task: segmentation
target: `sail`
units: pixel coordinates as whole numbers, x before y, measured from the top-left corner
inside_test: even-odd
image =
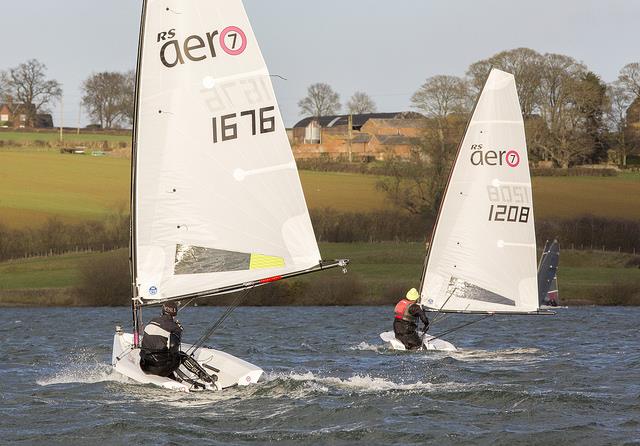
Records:
[[[147,0],[142,24],[136,107],[134,169],[132,254],[138,295],[142,301],[165,300],[303,271],[319,264],[320,256],[296,166],[267,68],[241,0],[209,1]]]
[[[558,241],[554,240],[553,242],[547,241],[541,257],[538,269],[538,285],[539,305],[558,306],[558,300],[557,269],[558,271],[560,250]]]
[[[514,78],[511,74],[493,69],[490,74],[477,103],[456,159],[434,232],[421,289],[421,303],[429,309],[445,311],[479,313],[527,313],[538,311],[538,299],[536,269],[536,247],[532,193],[524,126]]]

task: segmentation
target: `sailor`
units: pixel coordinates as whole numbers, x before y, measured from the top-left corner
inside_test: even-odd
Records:
[[[406,297],[399,302],[395,308],[394,332],[397,339],[403,343],[406,348],[410,350],[419,349],[422,345],[422,338],[417,334],[418,324],[418,317],[424,324],[423,333],[427,331],[429,326],[429,321],[422,307],[416,302],[419,298],[419,292],[414,288],[407,292]]]
[[[163,303],[161,316],[152,319],[145,328],[141,347],[140,358],[140,364],[141,368],[145,373],[174,379],[173,372],[177,370],[181,363],[180,345],[183,329],[181,325],[175,318],[178,312],[177,304],[174,302]]]

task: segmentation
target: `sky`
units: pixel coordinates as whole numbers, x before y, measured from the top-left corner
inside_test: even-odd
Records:
[[[274,79],[274,84],[285,122],[289,127],[302,118],[297,105],[311,83],[326,82],[339,92],[343,105],[355,91],[363,91],[372,96],[380,111],[389,112],[411,110],[410,97],[428,77],[439,74],[463,76],[470,64],[506,49],[528,47],[542,53],[562,53],[583,62],[606,82],[615,80],[620,69],[629,62],[640,61],[637,26],[640,15],[640,0],[392,0],[245,0],[245,5],[271,73],[286,77],[286,81]],[[22,0],[18,2],[4,2],[0,11],[1,33],[0,71],[34,58],[46,64],[49,77],[63,83],[63,109],[58,103],[52,107],[56,126],[60,124],[61,109],[65,126],[85,125],[89,119],[80,109],[82,81],[93,73],[104,71],[124,71],[135,68],[141,4],[141,0]]]

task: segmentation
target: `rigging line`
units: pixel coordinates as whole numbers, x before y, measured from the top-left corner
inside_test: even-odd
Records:
[[[438,313],[434,319],[433,323],[437,323],[441,321],[444,317],[442,311],[453,295],[457,289],[455,286],[450,293],[448,297],[438,311]]]
[[[196,298],[192,298],[192,299],[188,301],[183,305],[179,306],[178,310],[178,314],[179,313],[184,309],[188,307],[192,303],[196,300]]]
[[[480,322],[488,318],[495,316],[496,315],[492,313],[483,317],[470,322],[459,326],[441,333],[440,334],[429,339],[429,342],[433,340],[439,339],[444,336],[453,332],[458,331],[464,328]]]
[[[232,313],[233,311],[245,301],[248,296],[250,292],[254,287],[247,289],[244,293],[239,295],[225,311],[221,316],[200,338],[197,342],[192,345],[186,353],[188,355],[192,356],[215,332],[224,322]]]

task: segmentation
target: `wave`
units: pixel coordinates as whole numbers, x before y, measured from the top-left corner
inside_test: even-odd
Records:
[[[431,383],[419,381],[415,383],[397,383],[385,378],[379,377],[373,377],[369,375],[355,375],[347,378],[329,377],[319,377],[310,372],[302,373],[291,372],[287,373],[273,373],[267,375],[266,380],[269,383],[283,384],[290,383],[301,383],[310,387],[311,389],[320,391],[327,392],[331,389],[356,390],[367,392],[393,391],[395,390],[401,391],[430,390],[433,386]]]
[[[488,362],[492,361],[501,362],[530,362],[540,360],[545,356],[545,352],[543,350],[536,348],[515,348],[511,349],[499,350],[494,351],[482,350],[459,350],[448,354],[456,360],[471,362]]]
[[[40,378],[36,380],[36,384],[43,386],[48,386],[62,384],[91,384],[105,382],[116,382],[125,383],[130,382],[128,378],[116,372],[110,364],[100,363],[87,364],[77,363],[65,367],[51,375]]]
[[[356,346],[353,346],[349,347],[349,350],[370,351],[380,352],[381,351],[389,350],[388,348],[383,345],[377,344],[369,344],[365,342],[362,342]]]

